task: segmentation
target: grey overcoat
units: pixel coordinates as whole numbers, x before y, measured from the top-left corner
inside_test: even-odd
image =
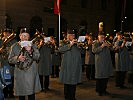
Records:
[[[32,53],[33,57],[32,55],[33,62],[30,67],[30,68],[26,70],[22,70],[17,67],[18,61],[17,63],[17,59],[19,55],[21,48],[18,43],[15,43],[11,48],[11,49],[8,59],[10,63],[15,64],[14,77],[14,95],[19,96],[21,96],[30,95],[40,91],[41,89],[41,87],[38,73],[36,60],[38,60],[40,55],[39,51],[38,51],[37,47],[33,46],[33,55]]]
[[[112,69],[112,63],[111,58],[110,51],[108,47],[101,48],[101,44],[97,41],[93,44],[92,49],[93,53],[95,53],[95,77],[98,78],[110,78],[108,77],[112,76],[112,71],[113,67]]]
[[[44,46],[41,46],[39,51],[40,53],[40,57],[38,67],[39,75],[45,75],[46,76],[51,74],[52,70],[51,66],[52,68],[52,57],[51,52],[52,54],[52,48],[47,45],[42,45]]]
[[[70,44],[64,43],[62,43],[59,49],[59,50],[62,54],[62,59],[60,72],[59,77],[61,82],[65,84],[76,84],[81,82],[82,65],[81,56],[80,50],[76,45],[74,46],[70,46]]]
[[[126,46],[123,47],[118,49],[116,53],[115,54],[115,63],[116,71],[128,71],[129,67],[129,53],[127,48],[126,47]],[[122,42],[117,40],[114,45],[114,48],[116,51],[115,47],[118,46],[119,46],[123,43],[119,43]]]

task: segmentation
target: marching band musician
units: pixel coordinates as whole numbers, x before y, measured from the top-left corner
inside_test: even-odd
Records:
[[[1,60],[2,62],[2,56],[0,54],[0,100],[4,100],[4,96],[3,89],[4,88],[3,85],[4,84],[2,76],[3,76],[1,73],[1,69],[2,67],[1,62],[2,64]],[[2,46],[2,37],[0,37],[0,48]],[[1,51],[0,52],[3,50],[1,49],[0,49]]]
[[[40,41],[41,45],[39,50],[40,54],[40,60],[39,58],[38,68],[40,80],[41,85],[42,89],[41,91],[42,91],[46,92],[50,90],[49,87],[49,75],[51,75],[52,70],[51,66],[52,67],[51,65],[52,61],[51,55],[53,51],[53,47],[51,41],[50,40],[46,42],[46,41],[43,40],[46,39],[46,36],[44,36],[44,39]]]
[[[86,48],[85,60],[86,70],[86,76],[88,80],[92,79],[93,81],[95,78],[95,60],[94,53],[92,51],[92,46],[93,40],[91,35],[89,35],[87,41],[88,42]]]
[[[94,54],[95,52],[95,70],[96,86],[96,92],[100,95],[98,96],[108,95],[110,94],[106,91],[107,87],[108,80],[109,78],[112,74],[112,65],[110,51],[108,47],[109,47],[109,44],[105,42],[105,36],[104,32],[99,32],[98,36],[98,40],[96,41],[95,42],[92,46],[92,50]]]
[[[73,39],[75,38],[75,35],[73,31],[72,30],[68,30],[67,35],[67,41],[61,43],[63,44],[60,44],[59,50],[62,54],[62,58],[61,67],[60,71],[59,76],[60,81],[64,84],[64,92],[65,100],[77,100],[75,99],[76,85],[81,82],[82,65],[81,59],[81,55],[80,50],[77,46],[77,40]]]
[[[35,100],[35,93],[40,91],[41,89],[41,88],[38,72],[37,68],[37,64],[36,62],[39,58],[40,54],[36,46],[32,45],[33,46],[24,46],[21,50],[21,42],[25,41],[29,41],[30,37],[30,35],[27,29],[25,28],[23,29],[21,29],[20,33],[19,37],[20,35],[20,42],[18,42],[13,45],[12,45],[10,53],[8,59],[10,63],[15,64],[14,77],[14,94],[15,96],[19,96],[19,100],[25,100],[25,96],[28,96],[28,100]],[[26,50],[23,52],[21,52],[22,49]]]
[[[54,52],[52,54],[52,75],[51,73],[52,78],[57,77],[59,77],[59,70],[60,62],[61,58],[60,55],[57,44],[57,41],[54,37],[52,41],[53,43]]]
[[[129,63],[129,55],[128,50],[125,45],[126,41],[121,39],[123,38],[123,37],[122,33],[118,32],[120,33],[117,33],[117,41],[115,43],[113,49],[114,47],[115,53],[115,60],[116,74],[116,87],[125,88],[124,84],[126,73],[128,70],[129,65],[128,67]]]
[[[2,66],[2,56],[1,55],[2,51],[1,46],[2,48],[2,36],[0,39],[0,69]]]
[[[18,41],[15,39],[11,39],[9,42],[5,43],[3,42],[7,39],[9,39],[7,38],[11,35],[12,31],[11,29],[6,28],[3,33],[3,36],[1,40],[0,53],[0,67],[4,68],[2,69],[5,70],[6,66],[9,68],[9,73],[11,76],[10,75],[11,79],[10,81],[11,83],[7,85],[6,86],[3,90],[4,94],[4,96],[5,98],[9,96],[10,97],[14,97],[13,93],[13,89],[14,75],[14,69],[13,65],[10,65],[8,61],[8,57],[11,45],[12,45],[16,42]],[[1,47],[4,46],[4,48]]]
[[[131,34],[131,37],[130,35],[132,42],[131,40],[132,43],[129,51],[129,55],[130,61],[129,65],[128,78],[128,83],[131,83],[133,86],[133,34]]]

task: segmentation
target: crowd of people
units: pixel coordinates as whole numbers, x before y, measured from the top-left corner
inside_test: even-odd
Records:
[[[76,85],[82,82],[81,76],[84,71],[88,80],[96,80],[96,92],[100,96],[107,95],[111,95],[107,90],[108,79],[112,76],[114,76],[116,80],[115,81],[117,87],[124,89],[126,88],[125,83],[126,75],[128,72],[128,82],[133,84],[133,34],[130,34],[130,37],[124,37],[122,33],[118,32],[115,37],[111,36],[108,38],[104,32],[99,32],[97,38],[94,38],[92,34],[86,34],[84,42],[80,42],[75,38],[75,34],[73,30],[69,29],[68,30],[66,35],[64,35],[64,39],[58,43],[55,37],[50,36],[48,41],[46,41],[47,35],[42,33],[35,34],[34,38],[31,39],[29,30],[25,28],[20,30],[19,38],[21,39],[18,41],[16,40],[15,35],[10,29],[5,29],[3,33],[0,36],[0,95],[0,100],[4,100],[4,98],[18,96],[20,100],[25,100],[25,96],[28,96],[28,100],[35,100],[35,93],[40,92],[45,92],[49,91],[50,77],[52,78],[59,77],[60,82],[64,84],[64,100],[76,100]],[[115,76],[114,72],[115,70]]]

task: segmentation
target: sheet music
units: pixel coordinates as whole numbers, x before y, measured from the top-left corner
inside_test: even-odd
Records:
[[[128,42],[128,40],[125,45],[127,48],[127,46],[131,46],[132,44],[132,42]]]
[[[21,41],[20,43],[21,47],[30,46],[32,46],[32,41]]]
[[[85,37],[87,36],[79,36],[78,41],[79,42],[84,42],[85,41]]]
[[[45,37],[44,40],[45,43],[49,41],[50,41],[50,37]]]

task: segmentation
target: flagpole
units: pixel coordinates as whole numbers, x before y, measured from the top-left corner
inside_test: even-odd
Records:
[[[58,14],[59,18],[59,44],[60,42],[60,37],[61,31],[60,27],[61,21],[60,23],[61,19],[60,13]]]

